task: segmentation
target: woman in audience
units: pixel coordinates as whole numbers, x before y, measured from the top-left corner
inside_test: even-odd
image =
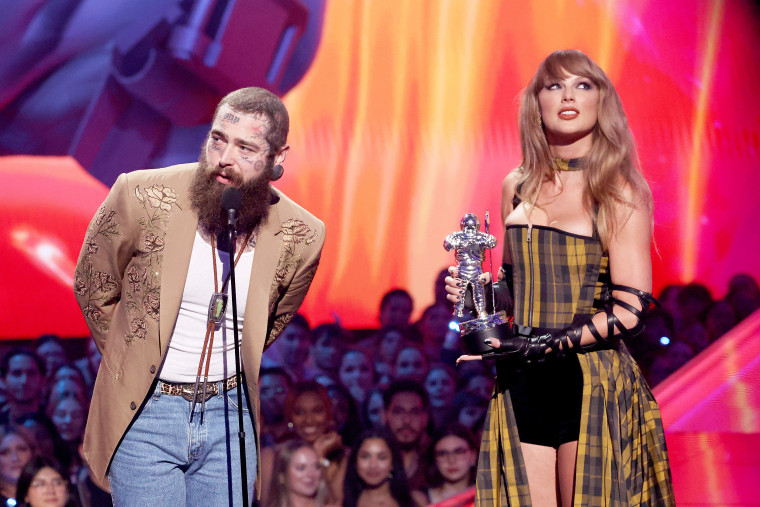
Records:
[[[383,398],[383,389],[375,388],[368,392],[362,408],[362,419],[366,429],[375,429],[385,427],[385,410]]]
[[[31,459],[24,468],[18,481],[18,498],[22,500],[17,504],[27,507],[73,507],[77,504],[72,500],[70,492],[70,485],[63,470],[58,463],[50,458],[40,456]]]
[[[426,355],[422,346],[413,342],[408,342],[401,348],[400,348],[393,361],[393,369],[394,381],[401,380],[413,380],[423,385],[427,376],[430,366],[427,355]]]
[[[370,358],[368,354],[364,350],[356,348],[346,348],[341,358],[338,375],[339,381],[351,394],[358,406],[363,402],[367,392],[374,386],[374,372]]]
[[[360,422],[359,410],[355,401],[346,388],[340,384],[333,384],[325,386],[332,403],[333,411],[333,417],[336,431],[340,434],[344,447],[351,447],[362,428]]]
[[[299,438],[313,446],[325,470],[325,479],[336,497],[340,494],[345,473],[346,461],[345,451],[341,436],[335,430],[332,408],[332,403],[325,387],[314,381],[303,381],[293,385],[285,399],[285,416],[292,431],[292,438]],[[274,457],[279,446],[262,449],[261,454],[261,469],[262,501],[268,501]]]
[[[426,497],[420,491],[409,492],[401,454],[392,442],[390,435],[383,430],[371,430],[362,432],[350,455],[344,485],[344,507],[363,507],[368,506],[399,507],[427,505]]]
[[[334,505],[333,495],[325,480],[324,469],[316,452],[313,447],[301,439],[297,438],[281,444],[275,454],[271,482],[265,507],[312,507]]]
[[[0,505],[16,505],[17,483],[23,469],[36,453],[33,434],[26,428],[12,423],[0,425]]]
[[[431,466],[428,476],[428,483],[430,487],[427,492],[428,500],[432,503],[437,503],[461,493],[475,485],[475,467],[477,460],[478,446],[471,432],[461,424],[453,423],[436,433],[429,449]]]
[[[425,380],[424,385],[429,397],[433,424],[435,428],[440,428],[448,412],[449,407],[455,394],[456,384],[456,371],[450,366],[443,364],[436,364],[430,370]]]

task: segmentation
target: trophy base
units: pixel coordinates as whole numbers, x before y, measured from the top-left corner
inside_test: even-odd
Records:
[[[482,318],[473,319],[459,324],[461,338],[463,347],[466,353],[472,355],[481,355],[488,352],[492,352],[496,350],[483,342],[486,338],[502,339],[507,339],[513,336],[511,326],[507,319],[506,312],[502,311]]]

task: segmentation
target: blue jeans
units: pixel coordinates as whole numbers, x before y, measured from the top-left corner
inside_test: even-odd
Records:
[[[109,478],[114,507],[151,506],[242,506],[240,452],[238,434],[237,395],[236,389],[220,393],[206,401],[202,425],[200,414],[201,404],[197,402],[192,421],[190,421],[191,402],[179,396],[161,394],[159,383],[117,448],[109,469]],[[255,436],[248,406],[245,387],[243,385],[245,442],[246,446],[248,495],[249,501],[255,498],[254,485],[257,466],[256,459]]]

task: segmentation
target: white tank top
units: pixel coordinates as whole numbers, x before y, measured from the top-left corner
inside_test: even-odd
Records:
[[[205,242],[200,234],[196,232],[185,285],[176,323],[169,344],[168,351],[158,378],[163,381],[186,383],[195,382],[202,349],[207,327],[209,302],[214,291],[212,256],[211,245]],[[217,381],[235,375],[235,364],[231,290],[229,281],[225,291],[228,296],[225,319],[215,328],[208,380]],[[254,250],[242,253],[235,270],[237,302],[238,331],[242,333],[246,301],[251,273]],[[224,280],[229,272],[229,254],[216,250],[217,282],[220,292]],[[201,374],[202,381],[205,369],[205,361]],[[165,258],[163,262],[172,262]]]

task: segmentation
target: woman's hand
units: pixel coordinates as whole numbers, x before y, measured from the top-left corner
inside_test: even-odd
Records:
[[[454,266],[449,266],[448,271],[450,276],[445,277],[444,281],[445,283],[445,289],[447,293],[447,299],[452,302],[455,303],[459,302],[464,296],[465,290],[464,282],[458,278],[458,269]],[[479,278],[480,283],[484,286],[492,281],[491,272],[484,272]]]
[[[343,447],[342,438],[336,431],[330,431],[318,437],[313,444],[313,446],[319,457],[322,459],[326,458],[329,454]]]

